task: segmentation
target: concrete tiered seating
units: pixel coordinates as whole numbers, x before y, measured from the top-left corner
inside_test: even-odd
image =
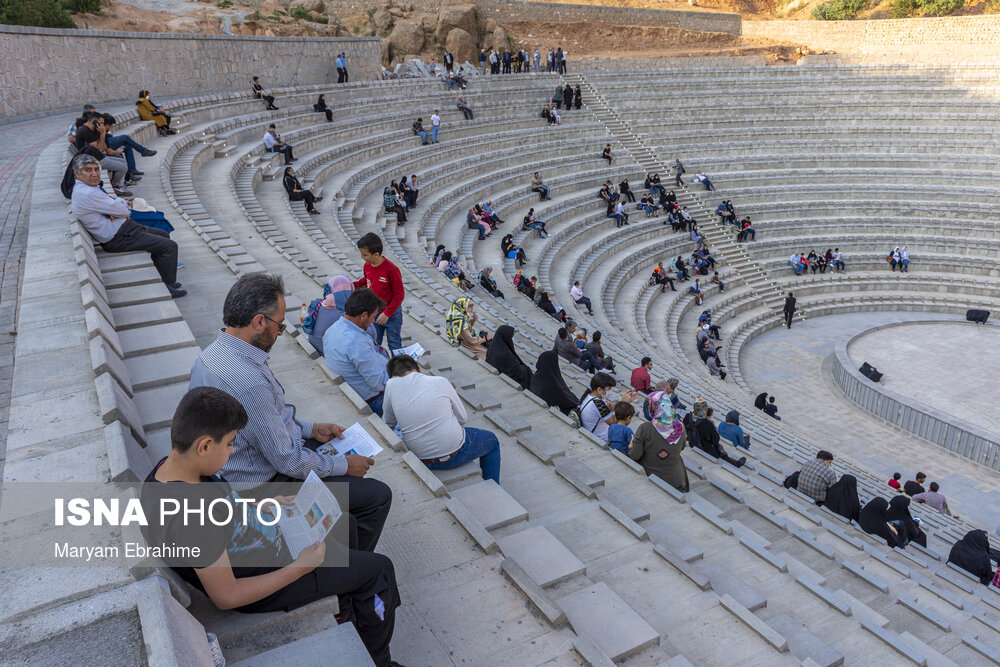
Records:
[[[258,158],[259,107],[240,113],[238,96],[184,112],[193,121],[190,135],[152,141],[163,159],[163,195],[190,224],[174,234],[199,265],[186,262],[212,304],[199,304],[197,291],[178,302],[138,298],[156,284],[143,282],[139,256],[100,257],[78,233],[76,258],[90,316],[79,319],[100,374],[92,395],[108,389],[125,421],[111,424],[131,450],[117,455],[122,478],[150,463],[126,436],[162,428],[162,406],[143,401],[146,392],[179,392],[187,377],[177,370],[153,380],[141,373],[144,354],[193,354],[212,338],[223,295],[234,275],[263,268],[285,274],[290,308],[317,295],[329,274],[361,272],[354,241],[366,231],[383,231],[388,256],[400,266],[409,289],[403,334],[428,349],[424,371],[449,377],[469,407],[471,425],[492,428],[500,436],[503,454],[502,485],[482,481],[474,464],[440,474],[428,471],[341,380],[296,346],[277,345],[271,359],[296,404],[331,411],[342,423],[365,416],[366,428],[387,447],[373,473],[390,483],[397,497],[381,546],[395,560],[405,602],[397,619],[394,657],[407,664],[556,662],[706,664],[733,659],[766,664],[898,662],[901,655],[921,665],[995,660],[1000,640],[1000,593],[973,583],[939,559],[969,525],[916,508],[930,534],[929,550],[893,551],[781,486],[781,479],[814,455],[816,446],[787,427],[748,411],[744,424],[756,437],[749,464],[738,471],[694,452],[684,452],[693,488],[686,496],[647,477],[628,458],[617,455],[485,365],[450,347],[440,332],[446,310],[461,292],[427,264],[426,251],[443,242],[471,265],[500,264],[497,242],[468,243],[463,214],[470,201],[494,199],[512,232],[530,205],[550,224],[548,241],[519,234],[533,261],[530,267],[564,304],[569,282],[580,278],[596,304],[606,350],[627,370],[649,353],[663,372],[679,376],[685,401],[698,394],[719,406],[747,401],[686,362],[687,322],[699,312],[682,293],[661,296],[645,284],[652,265],[692,245],[637,212],[630,226],[617,231],[593,196],[602,180],[629,177],[639,195],[642,174],[627,156],[612,169],[596,169],[594,149],[608,140],[587,111],[567,113],[564,127],[524,131],[524,123],[470,123],[430,148],[380,122],[359,121],[348,132],[332,133],[319,114],[284,121],[300,142],[300,176],[328,195],[321,216],[309,216],[263,176],[275,168]],[[229,660],[258,664],[299,659],[322,648],[354,645],[322,604],[303,614],[254,619],[215,612],[196,594],[188,614],[166,593],[167,573],[155,574],[161,617],[140,616],[148,652],[171,649],[150,618],[174,617],[184,630],[169,637],[175,645],[191,645],[204,664],[203,629],[217,631]],[[506,285],[507,301],[497,301],[474,289],[483,327],[514,323],[518,348],[528,363],[550,345],[557,324]],[[431,103],[440,92],[419,82],[394,82],[383,90],[372,83],[328,94],[348,118],[362,119],[366,102],[388,92]],[[420,175],[420,204],[405,227],[380,216],[381,186],[401,172]],[[717,257],[728,288],[723,296],[706,287],[707,298],[735,313],[756,284],[740,280],[743,268]],[[515,109],[536,84],[490,82],[476,117],[489,118],[488,104]],[[673,77],[695,79],[684,91],[694,93],[742,77],[773,76],[758,67],[738,71],[670,71]],[[165,349],[157,343],[133,347],[129,333],[153,327],[187,326],[191,343]],[[550,167],[554,201],[541,205],[525,190],[532,170]],[[856,475],[864,495],[881,494],[882,479],[840,456],[834,469]],[[824,76],[845,84],[864,69],[831,67],[800,83],[804,90]],[[587,375],[568,367],[564,372],[574,391],[581,390]],[[895,69],[869,87],[894,90]],[[472,175],[469,151],[490,156]],[[119,281],[123,301],[112,296],[103,276]],[[852,287],[848,278],[827,276],[829,286]],[[86,296],[99,280],[109,297]],[[924,291],[950,285],[938,274]],[[553,77],[539,77],[538,91],[551,89]],[[172,594],[182,601],[186,589],[173,581]],[[316,90],[300,92],[305,106]],[[785,81],[769,85],[781,95]]]

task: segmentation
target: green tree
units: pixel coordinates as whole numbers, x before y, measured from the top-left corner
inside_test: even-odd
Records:
[[[75,25],[64,7],[58,0],[0,0],[0,23],[14,25],[57,28],[74,28]]]

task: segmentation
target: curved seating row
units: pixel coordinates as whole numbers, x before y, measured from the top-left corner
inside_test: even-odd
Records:
[[[900,645],[927,657],[937,647],[960,659],[972,644],[949,641],[940,624],[957,627],[976,618],[994,644],[997,630],[985,591],[978,591],[932,555],[920,551],[891,553],[782,488],[776,479],[813,455],[811,445],[788,429],[748,414],[747,422],[763,446],[746,469],[737,472],[694,453],[685,454],[694,484],[685,504],[672,504],[669,490],[647,481],[622,459],[599,449],[584,433],[576,433],[533,399],[433,337],[427,340],[433,368],[461,383],[474,374],[477,387],[463,391],[471,407],[511,435],[504,448],[517,473],[502,490],[547,524],[546,535],[522,523],[490,528],[481,507],[472,501],[470,478],[443,481],[453,513],[487,553],[496,542],[506,558],[508,575],[540,609],[566,613],[581,652],[590,650],[581,638],[589,638],[607,657],[620,658],[633,649],[645,659],[663,655],[646,643],[652,635],[625,648],[590,630],[570,590],[581,588],[591,595],[613,594],[625,607],[634,606],[658,635],[666,633],[676,650],[696,660],[716,656],[715,649],[697,638],[698,629],[723,623],[731,637],[738,637],[745,652],[775,665],[789,659],[779,649],[807,629],[842,638],[823,645],[852,659],[895,656]],[[636,230],[595,235],[576,251],[543,251],[546,266],[563,272],[572,260],[573,271],[600,282],[602,297],[620,294],[645,277],[666,240],[675,239],[653,221],[640,220]],[[449,303],[460,292],[427,265],[426,248],[439,239],[453,248],[452,224],[446,222],[420,240],[386,234],[387,249],[405,273],[427,283],[412,290],[405,333],[420,319],[436,330]],[[650,570],[638,580],[647,599],[684,600],[708,588],[719,615],[678,616],[673,602],[670,629],[621,580],[603,575],[597,559],[620,547],[651,555]],[[286,211],[320,248],[346,248],[369,224],[362,216],[306,217],[298,205],[281,211],[245,188],[234,193],[240,202],[258,201],[269,218]],[[516,322],[527,336],[518,347],[533,354],[548,347],[555,324],[517,294],[509,294],[505,303],[481,298],[487,320]],[[533,558],[518,549],[514,537],[549,542],[551,536],[587,568],[589,580],[570,573],[569,590],[540,572]],[[679,365],[681,358],[672,353],[656,355],[682,376],[682,392],[702,392],[717,406],[732,400],[727,391]],[[945,551],[961,523],[928,515],[932,532],[931,552]],[[634,365],[644,347],[610,333],[605,346],[623,366]],[[837,471],[857,473],[864,493],[880,492],[878,477],[837,461]],[[827,608],[845,608],[875,625],[861,625],[851,616],[833,615],[836,632],[821,631],[817,619],[829,619]],[[488,198],[498,199],[508,192],[530,205],[522,174],[518,182]],[[593,191],[574,197],[572,183],[566,183],[566,199],[594,211]],[[642,240],[639,251],[612,243],[616,233]],[[582,217],[567,210],[552,229],[569,229]],[[388,157],[406,160],[414,149],[401,145]],[[557,457],[537,440],[561,444],[566,453]],[[422,183],[421,205],[438,184],[433,180]],[[531,418],[531,430],[519,431],[515,417]],[[504,404],[489,410],[481,389]],[[595,551],[593,535],[602,535],[609,546]],[[435,156],[420,155],[427,170],[435,169]],[[356,273],[357,258],[343,254],[351,263],[338,265]],[[548,515],[557,510],[580,519],[567,521]],[[511,447],[515,441],[532,454],[526,459]],[[371,174],[360,185],[378,183],[382,174]],[[922,635],[903,636],[916,622]],[[329,192],[326,175],[314,181]],[[623,616],[601,620],[612,628]],[[621,311],[617,319],[630,319],[631,309]],[[792,627],[780,615],[800,619]],[[575,383],[586,378],[568,370]],[[586,511],[591,496],[599,502]],[[631,251],[634,262],[622,262]]]

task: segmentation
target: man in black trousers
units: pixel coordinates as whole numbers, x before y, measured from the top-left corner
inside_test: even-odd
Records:
[[[796,309],[796,300],[791,292],[789,292],[785,301],[783,311],[786,327],[790,329],[794,313]]]

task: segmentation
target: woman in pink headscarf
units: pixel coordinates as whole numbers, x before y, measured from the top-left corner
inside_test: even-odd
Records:
[[[686,444],[686,435],[682,421],[672,406],[670,394],[658,390],[648,396],[648,408],[652,418],[650,422],[643,422],[636,431],[629,446],[628,455],[642,466],[647,475],[655,475],[682,492],[689,492],[689,482],[681,454]]]
[[[353,282],[347,275],[338,275],[331,278],[324,287],[324,298],[316,299],[308,306],[306,318],[303,320],[302,327],[313,347],[322,355],[323,351],[323,337],[325,333],[344,313],[343,309],[347,299],[353,290]],[[376,335],[372,326],[367,332],[374,340]]]

